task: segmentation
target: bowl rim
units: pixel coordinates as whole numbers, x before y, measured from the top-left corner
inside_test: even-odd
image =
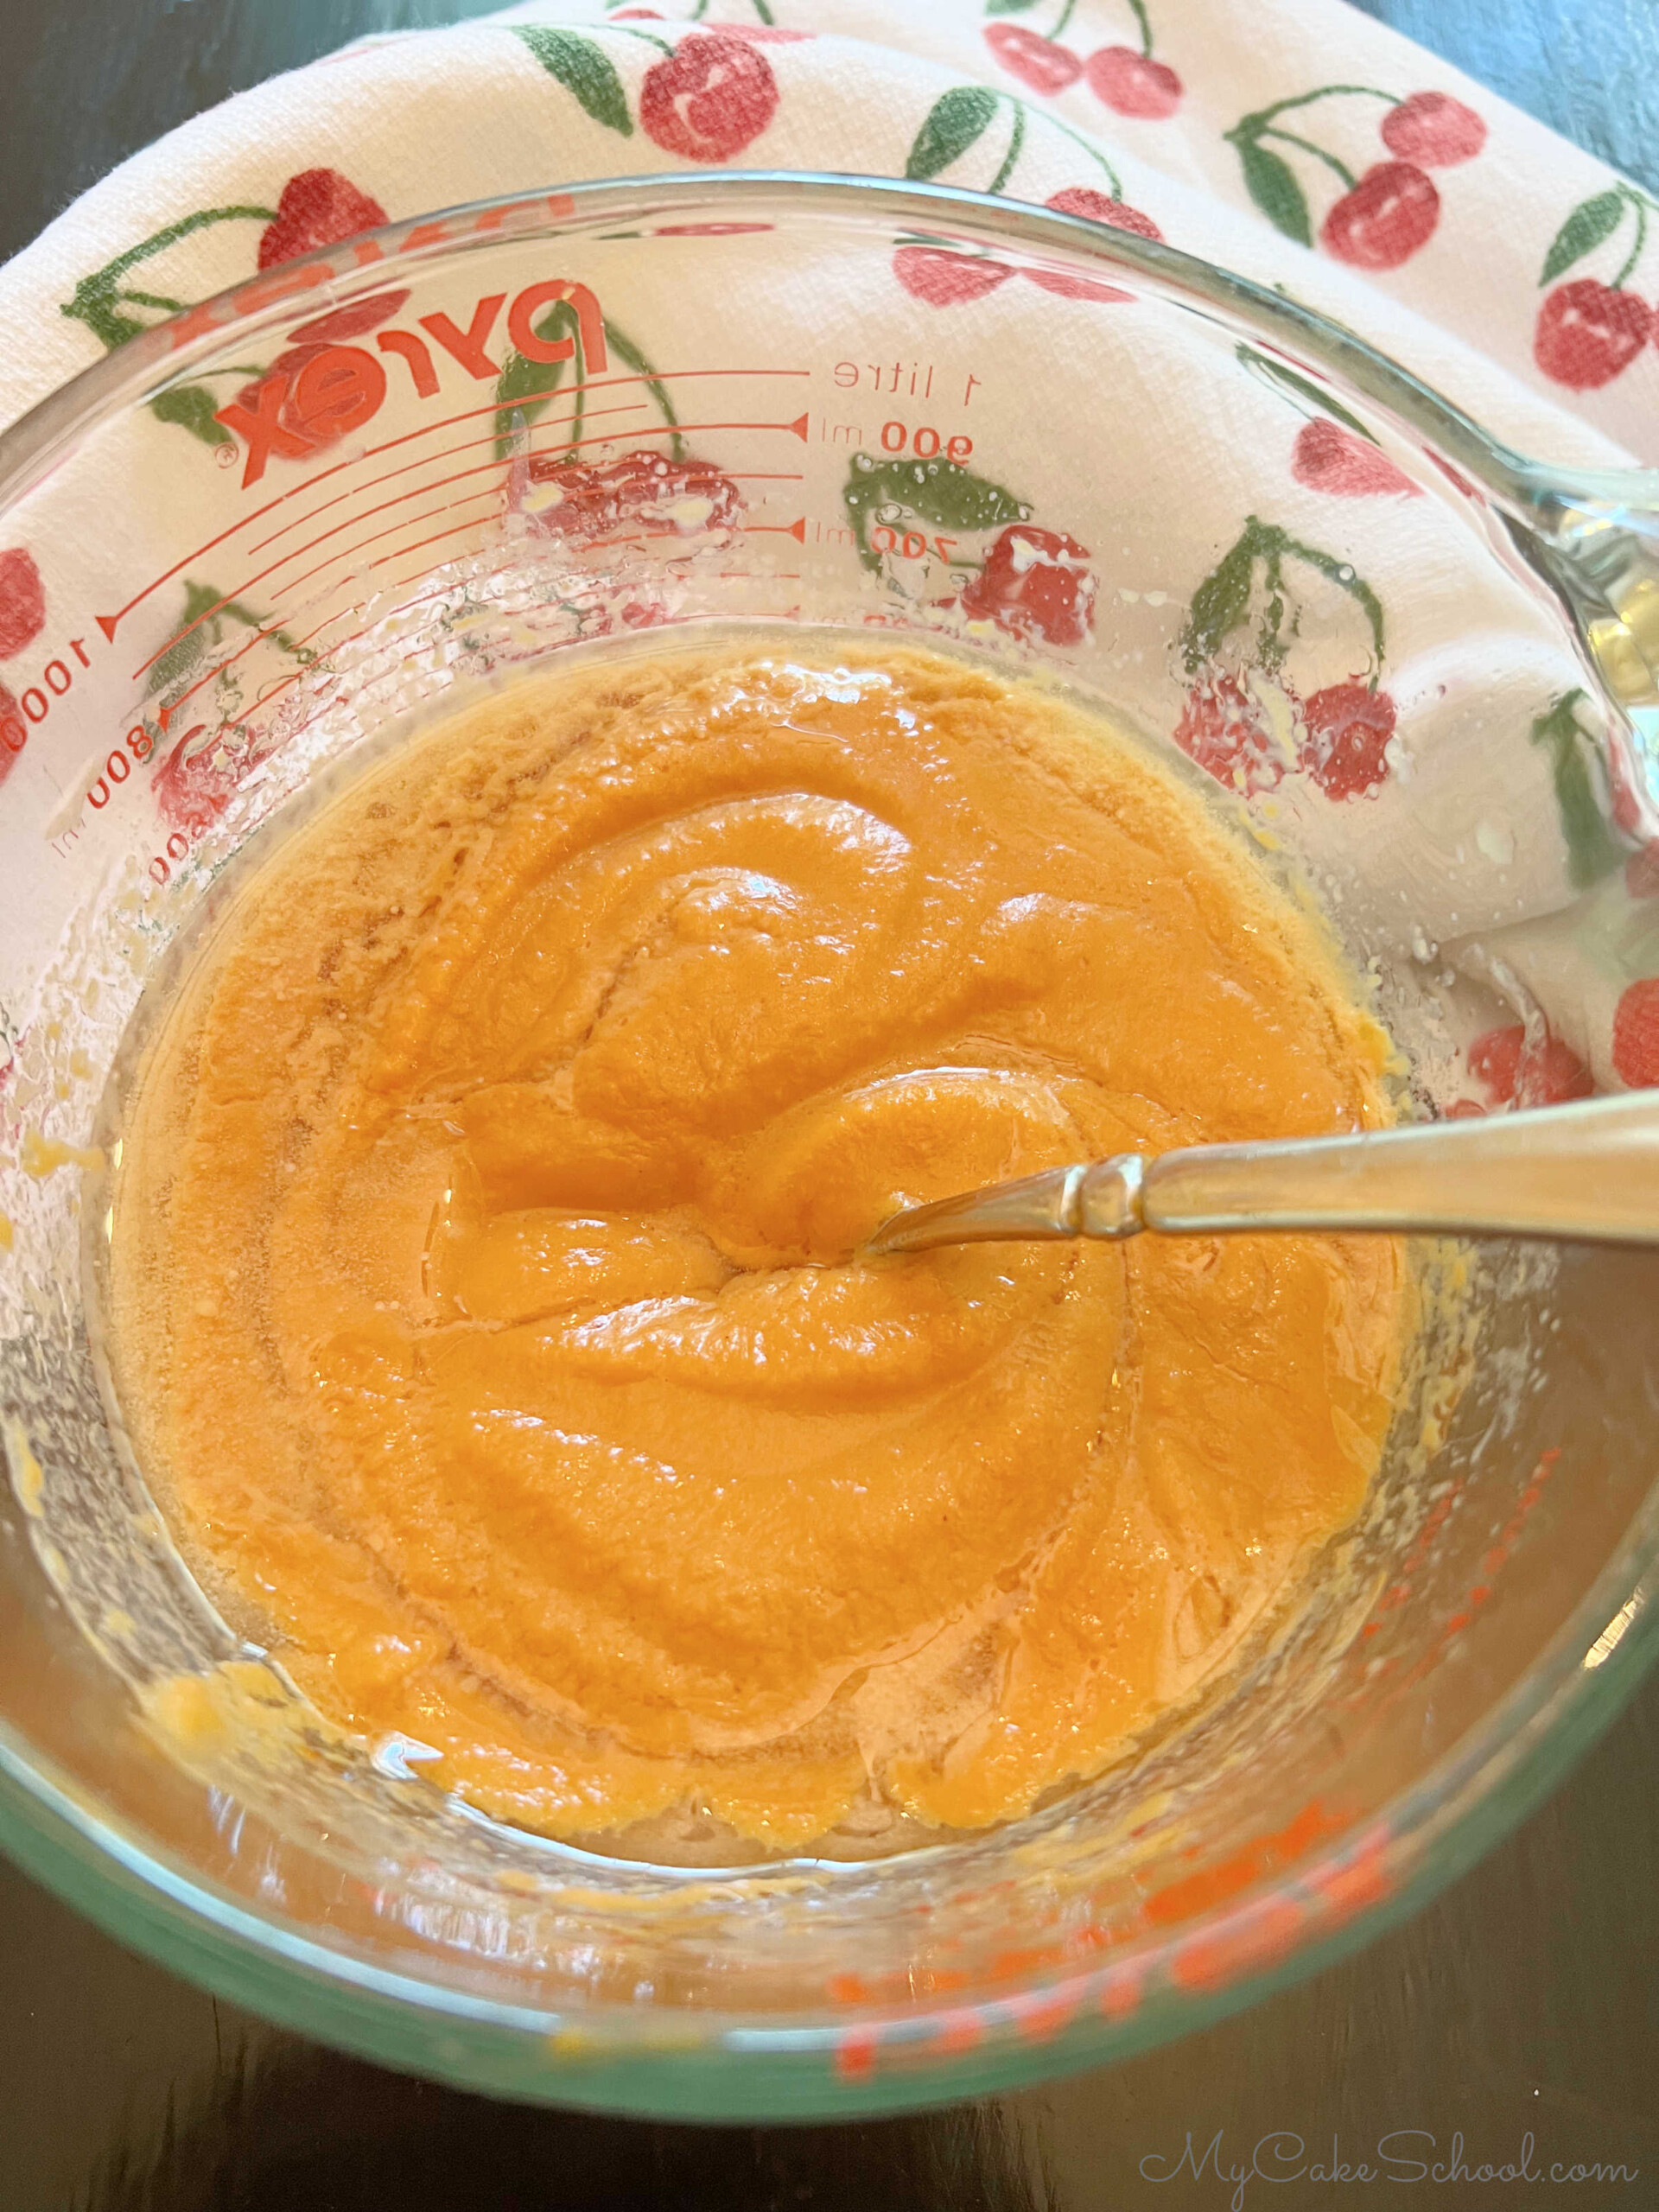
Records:
[[[957,216],[1026,251],[1054,250],[1121,267],[1153,283],[1249,319],[1262,335],[1294,348],[1304,363],[1340,378],[1475,474],[1489,492],[1519,512],[1552,513],[1566,497],[1604,497],[1628,508],[1659,509],[1659,468],[1557,469],[1521,455],[1414,372],[1341,324],[1278,290],[1162,241],[1039,205],[944,186],[826,170],[714,169],[594,179],[453,204],[296,257],[154,323],[76,373],[0,431],[0,508],[12,505],[73,439],[219,349],[229,334],[257,336],[289,322],[302,299],[311,315],[383,288],[389,264],[416,267],[464,249],[537,232],[550,238],[620,213],[682,212],[709,199],[830,205],[892,216],[896,228]]]
[[[1321,1968],[1418,1909],[1516,1824],[1610,1723],[1659,1651],[1659,1488],[1652,1488],[1587,1592],[1506,1693],[1363,1830],[1318,1843],[1287,1875],[1268,1878],[1169,1928],[1129,1939],[1079,1973],[1036,1973],[973,2003],[849,2004],[803,2024],[709,2010],[668,2018],[617,2004],[563,2012],[510,2004],[371,1962],[246,1904],[91,1804],[72,1778],[0,1722],[0,1847],[67,1903],[161,1963],[308,2035],[492,2093],[644,2115],[753,2120],[915,2109],[1124,2057],[1211,2022]],[[930,232],[948,251],[953,219],[979,238],[1128,270],[1160,291],[1242,318],[1297,361],[1353,388],[1471,473],[1510,512],[1535,518],[1563,497],[1563,478],[1511,451],[1400,365],[1298,302],[1161,242],[1033,206],[941,187],[824,172],[713,171],[599,180],[461,204],[301,257],[152,327],[60,386],[0,435],[0,512],[27,494],[79,439],[239,336],[256,336],[383,288],[391,275],[503,238],[554,238],[618,216],[738,205],[837,209]],[[1659,508],[1659,471],[1576,472],[1571,491]],[[1189,1983],[1141,1989],[1147,1964],[1177,1956],[1194,1969]]]

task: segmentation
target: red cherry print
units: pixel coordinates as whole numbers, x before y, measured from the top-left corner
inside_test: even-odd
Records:
[[[1286,760],[1255,698],[1234,674],[1212,672],[1200,677],[1189,690],[1183,712],[1174,731],[1175,741],[1196,764],[1226,785],[1248,795],[1275,789],[1285,773]]]
[[[27,741],[28,726],[16,697],[3,685],[0,685],[0,785],[3,783],[21,756]]]
[[[0,553],[0,658],[10,658],[31,644],[43,627],[45,614],[43,588],[35,563],[25,548],[13,548]]]
[[[1521,1055],[1526,1040],[1523,1026],[1516,1025],[1484,1033],[1469,1046],[1466,1057],[1470,1072],[1496,1103],[1508,1103],[1514,1098]]]
[[[1642,851],[1633,855],[1626,863],[1624,874],[1628,895],[1634,899],[1659,897],[1659,845],[1649,845]]]
[[[1632,293],[1607,287],[1593,278],[1580,278],[1560,286],[1548,295],[1541,306],[1535,334],[1534,358],[1546,376],[1575,391],[1599,388],[1619,375],[1643,348],[1655,319],[1646,302]]]
[[[1440,209],[1440,196],[1432,181],[1421,168],[1409,162],[1395,161],[1375,165],[1329,211],[1319,232],[1325,248],[1338,259],[1361,268],[1382,270],[1399,267],[1425,244],[1436,228]]]
[[[893,253],[893,273],[905,289],[916,298],[933,306],[944,306],[983,297],[1014,272],[1008,266],[993,259],[964,256],[931,247],[903,245]]]
[[[1376,447],[1326,416],[1310,418],[1299,432],[1293,449],[1292,473],[1296,480],[1306,486],[1338,496],[1418,495],[1421,489]]]
[[[1528,1046],[1525,1028],[1517,1024],[1486,1032],[1469,1046],[1466,1057],[1470,1073],[1485,1087],[1493,1102],[1526,1107],[1558,1103],[1593,1095],[1593,1080],[1585,1065],[1563,1041],[1548,1031],[1541,1044]]]
[[[1088,187],[1073,187],[1052,195],[1046,203],[1048,207],[1160,241],[1163,235],[1155,222],[1144,213]],[[1042,289],[1063,296],[1107,302],[1131,301],[1135,295],[1121,288],[1067,271],[1028,269],[1023,272]]]
[[[1039,638],[1053,645],[1070,646],[1082,643],[1089,633],[1097,582],[1088,564],[1089,550],[1066,534],[1023,524],[1004,528],[993,544],[982,571],[961,591],[959,605],[972,620],[989,620],[1011,634]]]
[[[1111,302],[1130,302],[1135,296],[1121,287],[1109,284],[1069,271],[1048,269],[1027,268],[1022,271],[1028,280],[1052,294],[1075,299]]]
[[[654,65],[646,74],[639,92],[640,124],[652,142],[684,159],[709,163],[724,162],[749,145],[772,123],[779,99],[771,66],[752,43],[721,31],[686,37],[672,54]]]
[[[1387,779],[1386,748],[1395,731],[1396,709],[1389,693],[1350,682],[1321,689],[1308,698],[1304,711],[1307,741],[1300,762],[1330,799],[1341,800],[1367,796]]]
[[[261,387],[270,376],[278,375],[290,380],[295,372],[322,349],[320,345],[306,344],[289,347],[276,357],[264,376],[254,378],[238,391],[236,397],[239,404],[254,410],[258,409]],[[297,426],[288,416],[285,401],[283,416],[284,427],[295,429]]]
[[[222,810],[234,788],[236,779],[228,759],[217,761],[206,725],[198,725],[179,740],[157,768],[152,785],[157,808],[168,827],[186,833],[208,828]]]
[[[240,782],[281,744],[281,737],[270,733],[254,741],[223,727],[197,724],[180,738],[156,770],[152,786],[158,810],[168,826],[188,835],[207,830],[225,810]]]
[[[1097,50],[1084,64],[1089,86],[1105,105],[1121,115],[1147,119],[1162,119],[1174,113],[1184,92],[1181,79],[1172,68],[1124,46],[1114,46]]]
[[[259,269],[266,270],[306,252],[340,242],[385,224],[388,219],[382,206],[333,168],[320,168],[300,172],[289,180],[279,200],[276,217],[261,235],[257,257]]]
[[[397,314],[410,296],[406,289],[376,294],[300,325],[289,334],[295,346],[307,344],[323,346],[344,343],[374,328]]]
[[[1443,93],[1431,91],[1415,93],[1390,108],[1381,126],[1382,142],[1395,156],[1421,167],[1450,166],[1471,159],[1484,149],[1488,128],[1480,115],[1463,103]]]
[[[1615,1070],[1624,1083],[1633,1088],[1659,1086],[1659,976],[1633,982],[1623,993],[1616,1008],[1612,1031],[1612,1060]]]
[[[529,526],[538,535],[555,535],[588,543],[634,531],[649,535],[693,535],[731,527],[742,514],[744,503],[734,482],[708,463],[696,460],[674,461],[651,451],[639,451],[601,465],[570,462],[549,454],[532,457],[527,471],[530,486],[537,488],[522,502]]]
[[[1483,497],[1476,485],[1451,463],[1440,455],[1431,452],[1427,457],[1448,481],[1467,498],[1478,500]]]
[[[1045,38],[1023,26],[1001,21],[986,27],[985,40],[1001,66],[1039,94],[1053,94],[1073,84],[1082,73],[1084,65],[1080,57],[1069,48]]]
[[[1052,194],[1045,204],[1051,209],[1125,230],[1156,241],[1162,241],[1163,232],[1151,216],[1098,190],[1086,187],[1071,187]]]
[[[1622,741],[1616,741],[1607,747],[1605,763],[1610,787],[1610,811],[1614,825],[1632,839],[1644,831],[1643,810]]]

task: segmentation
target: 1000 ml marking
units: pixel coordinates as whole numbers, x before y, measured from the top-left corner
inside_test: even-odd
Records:
[[[67,658],[58,657],[47,663],[39,683],[27,687],[15,701],[9,693],[0,690],[0,743],[13,758],[22,752],[27,743],[30,725],[43,722],[50,713],[53,696],[61,697],[72,689],[75,674]],[[67,649],[82,670],[91,665],[83,637],[70,639]],[[3,773],[7,763],[0,764],[0,775]]]

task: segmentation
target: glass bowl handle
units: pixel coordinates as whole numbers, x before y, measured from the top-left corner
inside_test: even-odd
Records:
[[[1529,463],[1503,468],[1495,485],[1513,539],[1524,559],[1552,583],[1567,609],[1608,702],[1636,733],[1645,772],[1637,780],[1649,804],[1659,813],[1659,471],[1597,472],[1568,476]]]

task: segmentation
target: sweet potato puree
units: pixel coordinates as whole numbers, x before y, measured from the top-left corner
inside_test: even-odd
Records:
[[[1411,1294],[1395,1243],[1280,1237],[976,1247],[862,1262],[852,1249],[894,1205],[1114,1150],[1344,1129],[1383,1120],[1384,1038],[1351,997],[1315,925],[1265,879],[1183,784],[1051,696],[923,653],[812,641],[758,644],[613,660],[499,694],[405,748],[272,852],[189,972],[153,1049],[128,1122],[113,1247],[117,1375],[144,1458],[208,1584],[333,1722],[376,1740],[394,1731],[442,1755],[421,1771],[493,1814],[559,1835],[603,1834],[682,1811],[774,1848],[910,1821],[979,1827],[1101,1766],[1286,1602],[1315,1547],[1356,1513],[1388,1425]]]

